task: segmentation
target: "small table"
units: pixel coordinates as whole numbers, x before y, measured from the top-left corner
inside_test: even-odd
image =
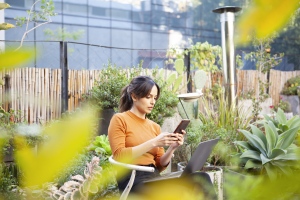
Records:
[[[201,93],[195,92],[197,93],[190,93],[180,94],[176,96],[178,97],[180,102],[187,117],[189,120],[189,118],[183,105],[181,100],[185,101],[186,102],[194,102],[198,100],[198,98],[199,98],[203,95],[202,91]],[[198,105],[197,103],[197,107],[198,109]],[[196,116],[195,112],[194,110],[194,113]],[[197,111],[196,113],[198,113]]]

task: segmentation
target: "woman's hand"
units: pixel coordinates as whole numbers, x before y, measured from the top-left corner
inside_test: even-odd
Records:
[[[184,141],[184,135],[187,133],[183,130],[182,129],[182,133],[174,133],[177,135],[175,137],[177,138],[177,142],[169,146],[173,146],[171,147],[176,148],[179,146],[183,145]]]
[[[182,129],[182,133],[172,133],[164,132],[159,135],[155,138],[153,139],[155,143],[155,146],[159,147],[170,146],[173,148],[177,148],[178,146],[183,145],[184,141],[184,135],[187,133],[183,130]]]
[[[155,138],[153,139],[154,141],[154,146],[158,147],[162,147],[174,145],[180,141],[181,141],[180,136],[177,135],[181,135],[183,134],[173,133],[164,132],[160,134]]]

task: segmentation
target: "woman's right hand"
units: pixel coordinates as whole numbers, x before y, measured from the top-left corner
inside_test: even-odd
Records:
[[[175,143],[177,143],[178,139],[176,136],[176,134],[174,133],[163,132],[153,139],[154,141],[154,146],[158,147],[162,147],[169,146]]]

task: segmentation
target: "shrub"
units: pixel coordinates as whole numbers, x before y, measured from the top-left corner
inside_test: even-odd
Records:
[[[283,88],[281,94],[286,95],[298,95],[297,91],[297,87],[300,86],[300,76],[295,76],[297,77],[293,77],[287,80],[286,83],[285,83]]]
[[[276,112],[277,112],[279,108],[283,110],[285,112],[291,112],[291,105],[290,103],[286,101],[280,100],[278,104],[273,106],[273,105],[269,107],[272,109]]]
[[[86,95],[84,98],[93,104],[97,106],[100,110],[112,108],[112,109],[116,110],[118,109],[121,92],[122,88],[129,84],[131,79],[139,74],[141,70],[141,66],[131,68],[129,74],[128,71],[130,69],[125,69],[118,67],[114,64],[108,63],[105,69],[102,70],[97,81],[96,80],[95,85],[90,92],[90,94]]]

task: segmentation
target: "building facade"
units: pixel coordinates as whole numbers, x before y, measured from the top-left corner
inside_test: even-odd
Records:
[[[62,40],[69,41],[68,46],[68,60],[70,69],[98,69],[102,68],[104,63],[111,62],[121,66],[130,66],[137,65],[142,59],[144,62],[144,67],[151,68],[156,66],[163,67],[166,56],[167,49],[174,47],[186,48],[190,45],[189,40],[194,43],[206,41],[214,45],[221,45],[221,39],[219,15],[212,12],[212,10],[220,6],[229,5],[241,6],[241,1],[224,1],[216,2],[212,0],[199,1],[195,0],[88,0],[53,0],[55,7],[56,16],[52,17],[52,22],[35,29],[26,36],[26,41],[32,41],[24,43],[24,46],[32,46],[37,47],[39,56],[32,65],[36,67],[42,67],[59,68],[60,57],[59,46],[59,42],[53,42]],[[5,21],[10,23],[15,24],[15,17],[26,16],[26,12],[34,4],[35,0],[4,0],[12,6],[4,12]],[[11,29],[5,32],[5,47],[14,47],[18,45],[25,31],[25,26]],[[71,38],[60,38],[61,32],[78,35],[77,39]],[[39,10],[39,4],[35,4],[34,10]],[[32,22],[28,28],[35,26]]]

